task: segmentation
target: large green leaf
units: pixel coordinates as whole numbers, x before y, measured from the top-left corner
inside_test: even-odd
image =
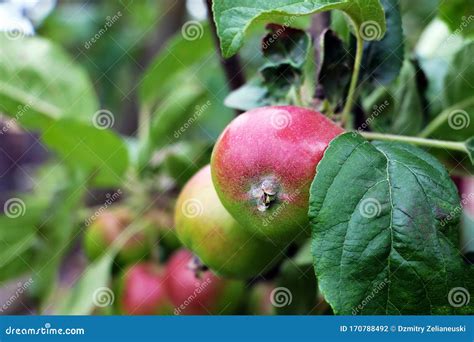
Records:
[[[89,122],[98,108],[98,101],[91,82],[86,74],[60,47],[45,39],[34,37],[26,37],[14,40],[8,38],[0,33],[0,93],[0,111],[17,119],[24,125],[31,127],[47,127],[53,119],[58,119],[64,117],[73,118],[80,121]]]
[[[206,67],[210,61],[215,60],[214,47],[211,34],[207,25],[194,23],[194,27],[197,35],[193,39],[186,38],[184,34],[178,34],[164,47],[162,52],[157,56],[145,72],[139,89],[140,101],[142,105],[153,110],[154,105],[165,97],[170,91],[174,93],[181,86],[187,83],[199,83],[198,73],[201,68]],[[180,78],[180,84],[176,81]]]
[[[0,111],[12,117],[22,125],[31,128],[41,128],[44,132],[43,139],[49,146],[77,168],[94,173],[96,184],[108,186],[118,184],[128,164],[128,156],[121,140],[111,132],[97,127],[102,122],[96,122],[104,117],[98,110],[98,102],[92,84],[86,74],[60,47],[45,39],[33,37],[26,37],[16,40],[8,39],[5,35],[0,35],[0,43],[3,47],[0,51]],[[113,120],[113,116],[106,119]]]
[[[409,145],[389,142],[378,142],[370,143],[356,133],[345,133],[332,141],[318,167],[316,176],[311,187],[309,216],[313,232],[313,252],[315,269],[321,291],[334,310],[336,314],[437,314],[474,313],[473,303],[458,307],[452,304],[452,289],[463,288],[472,295],[474,290],[472,280],[473,272],[464,265],[458,249],[459,243],[458,229],[460,200],[455,187],[444,167],[428,153]]]
[[[218,35],[220,39],[223,57],[229,57],[235,54],[243,44],[246,32],[252,23],[264,21],[269,22],[283,19],[287,26],[291,26],[291,22],[299,16],[308,15],[319,12],[337,9],[343,11],[351,18],[356,30],[362,29],[369,34],[371,39],[381,39],[385,32],[385,21],[383,9],[378,0],[255,0],[222,0],[213,2],[213,11]]]
[[[123,176],[128,166],[128,151],[124,141],[115,133],[109,130],[102,129],[69,119],[62,119],[57,121],[47,130],[43,133],[42,138],[52,149],[58,153],[62,161],[78,169],[81,169],[93,176],[91,182],[96,185],[103,186],[111,186],[120,185],[123,180]]]

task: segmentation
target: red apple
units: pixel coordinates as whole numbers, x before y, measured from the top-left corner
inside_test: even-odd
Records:
[[[189,251],[182,249],[174,253],[168,261],[166,271],[166,288],[172,302],[175,307],[174,312],[177,315],[192,315],[225,314],[232,313],[240,303],[240,301],[244,287],[244,283],[239,281],[229,280],[218,277],[210,271],[201,268],[202,265],[196,259]]]
[[[163,277],[163,273],[159,267],[149,262],[134,265],[128,268],[122,276],[119,293],[120,302],[119,303],[121,313],[128,315],[143,315],[170,314],[172,311],[172,306],[166,292],[165,282]]]
[[[250,231],[279,242],[289,242],[296,238],[301,238],[309,234],[307,214],[308,210],[309,190],[316,171],[316,167],[321,159],[330,141],[343,132],[341,128],[321,114],[310,109],[292,106],[276,106],[254,109],[240,115],[229,124],[218,139],[213,151],[211,162],[212,177],[217,192],[224,206],[236,220]]]

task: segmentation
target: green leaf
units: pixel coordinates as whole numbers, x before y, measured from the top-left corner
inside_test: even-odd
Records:
[[[163,48],[163,52],[159,54],[145,72],[139,90],[139,94],[141,105],[152,109],[167,93],[176,91],[176,88],[190,82],[199,83],[198,72],[201,68],[206,66],[210,61],[215,59],[212,37],[208,26],[199,24],[196,28],[198,34],[195,39],[187,39],[181,33],[172,38],[168,44]],[[179,78],[181,83],[177,83]]]
[[[86,190],[86,176],[74,170],[68,170],[61,177],[57,179],[54,196],[38,225],[40,232],[38,235],[36,254],[34,261],[33,283],[32,290],[37,297],[43,299],[55,291],[54,287],[61,263],[70,245],[77,236],[78,232],[74,230],[76,222],[75,218],[75,214],[81,203]]]
[[[142,142],[140,149],[140,157],[139,161],[141,170],[147,164],[150,157],[154,151],[179,138],[189,127],[193,123],[199,119],[201,111],[193,106],[204,106],[202,102],[206,90],[200,85],[193,83],[184,83],[174,95],[167,98],[152,115],[150,130],[146,141]]]
[[[94,92],[93,86],[87,75],[60,47],[45,39],[36,37],[26,37],[15,40],[9,39],[4,35],[0,33],[0,44],[2,48],[0,52],[0,111],[17,119],[20,123],[29,127],[42,128],[48,127],[53,120],[66,117],[85,122],[90,122],[98,107],[98,100]]]
[[[343,11],[351,18],[356,30],[359,30],[363,24],[365,29],[376,34],[371,38],[381,39],[385,31],[385,22],[383,10],[378,0],[308,0],[304,1],[300,0],[225,0],[213,2],[213,12],[218,34],[221,44],[222,55],[227,58],[235,54],[239,50],[243,43],[246,32],[253,23],[260,22],[272,22],[283,19],[286,23],[286,26],[291,26],[291,22],[300,16],[313,14],[319,12],[337,9]]]
[[[335,33],[331,30],[327,30],[322,33],[320,41],[321,46],[320,50],[321,54],[320,58],[321,64],[318,74],[318,82],[323,88],[325,97],[330,101],[334,109],[339,105],[341,105],[347,90],[351,76],[352,66],[354,61],[351,55],[345,48],[343,43]]]
[[[363,102],[365,110],[368,114],[370,121],[370,125],[374,130],[393,134],[412,135],[419,133],[423,126],[425,118],[424,115],[424,108],[422,100],[422,89],[420,89],[417,80],[417,76],[421,71],[418,72],[413,62],[406,60],[403,65],[400,76],[395,83],[388,87],[381,87],[376,89],[371,96],[366,98]]]
[[[429,112],[432,118],[442,111],[444,104],[444,97],[439,95],[443,93],[444,85],[444,81],[453,59],[455,55],[464,45],[462,37],[450,34],[449,30],[445,23],[438,18],[434,18],[425,29],[417,43],[415,48],[415,52],[420,65],[423,70],[428,82],[426,94],[429,106]]]
[[[62,301],[62,302],[56,310],[54,314],[61,315],[86,315],[91,313],[95,307],[94,300],[100,300],[100,296],[107,296],[111,302],[115,299],[112,290],[108,287],[110,281],[114,255],[110,253],[108,253],[87,267],[80,279]]]
[[[443,166],[429,154],[413,146],[391,142],[378,142],[370,143],[356,133],[345,133],[332,141],[317,169],[317,173],[311,187],[309,216],[312,229],[314,265],[320,289],[336,314],[437,314],[474,313],[472,304],[461,307],[450,306],[449,294],[452,289],[462,287],[473,294],[472,269],[467,269],[463,262],[458,249],[459,241],[458,227],[460,215],[460,200],[455,186]]]
[[[267,96],[268,91],[260,78],[256,77],[257,78],[253,78],[241,87],[231,92],[225,99],[224,103],[227,107],[239,110],[246,111],[251,109],[260,107],[270,105],[270,102]]]
[[[210,162],[210,158],[212,150],[212,145],[198,141],[194,141],[190,142],[183,142],[168,146],[163,162],[163,168],[169,176],[173,178],[181,188],[183,187],[190,178],[200,169]]]
[[[68,119],[61,119],[44,132],[42,138],[53,150],[59,154],[62,161],[73,167],[87,172],[93,176],[91,180],[92,183],[99,186],[111,186],[120,185],[123,180],[123,176],[128,166],[128,150],[123,140],[112,131],[95,127]]]
[[[468,139],[474,135],[474,63],[472,63],[472,57],[474,54],[474,42],[468,42],[461,49],[457,51],[449,66],[443,85],[444,97],[444,109],[426,128],[420,135],[426,137],[431,136],[439,139],[461,141]]]
[[[452,0],[441,2],[439,8],[439,17],[444,20],[454,34],[458,34],[462,35],[466,37],[472,37],[474,34],[474,16],[472,11],[473,5],[470,0]]]
[[[384,10],[387,29],[386,33],[382,40],[378,41],[370,41],[365,43],[362,64],[363,77],[367,78],[377,85],[384,85],[388,84],[396,78],[400,72],[404,58],[404,39],[403,34],[399,0],[381,0]]]
[[[0,281],[7,280],[32,271],[31,266],[34,260],[31,249],[36,244],[37,224],[45,207],[41,201],[26,198],[12,197],[5,204],[2,214],[9,213],[10,216],[4,215],[0,216]]]
[[[300,249],[293,259],[296,265],[302,266],[305,265],[312,265],[313,263],[313,257],[311,251],[311,241],[307,241]]]
[[[313,63],[312,58],[311,40],[309,35],[305,31],[275,24],[268,24],[267,28],[270,32],[263,38],[261,47],[264,58],[264,63],[259,69],[259,75],[250,79],[248,82],[238,89],[230,93],[225,100],[225,104],[230,107],[240,110],[247,110],[268,105],[282,105],[295,104],[296,100],[295,97],[300,96],[303,86],[312,87],[306,76],[309,72],[312,76],[314,73],[309,70]]]
[[[302,69],[306,61],[308,50],[311,44],[311,37],[303,30],[296,29],[276,24],[268,24],[267,28],[270,32],[263,38],[262,45],[262,51],[266,61],[262,67],[261,71],[267,68],[277,68],[282,65],[288,65],[295,69]]]
[[[136,220],[120,233],[109,248],[104,252],[103,256],[88,266],[83,273],[72,289],[68,291],[55,310],[55,314],[62,315],[87,315],[91,313],[95,307],[97,302],[100,303],[105,299],[108,304],[112,305],[116,299],[109,284],[111,280],[113,262],[117,254],[126,242],[135,234],[141,231],[145,226],[141,220]]]

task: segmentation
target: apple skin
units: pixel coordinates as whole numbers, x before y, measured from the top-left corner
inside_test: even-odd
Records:
[[[168,261],[165,274],[167,292],[171,301],[175,307],[174,312],[175,315],[207,315],[232,314],[241,303],[244,289],[244,282],[220,278],[209,270],[198,272],[194,271],[190,266],[193,262],[194,257],[190,251],[184,249],[180,249],[173,254]]]
[[[316,167],[321,159],[330,141],[343,132],[341,128],[321,114],[310,109],[292,106],[271,106],[251,110],[240,115],[229,124],[217,140],[211,159],[212,179],[221,202],[234,218],[246,228],[264,238],[268,238],[277,243],[288,243],[296,239],[300,239],[309,235],[307,211],[308,213],[309,189],[316,172]]]
[[[156,265],[150,262],[145,262],[136,264],[127,268],[121,278],[121,282],[119,286],[119,309],[122,314],[129,315],[164,315],[172,313],[172,305],[166,292],[166,288],[164,278],[164,272]]]
[[[125,207],[108,209],[95,219],[91,225],[87,227],[84,236],[84,249],[89,260],[93,261],[100,257],[111,245],[124,229],[125,229],[133,222],[134,217],[131,211]],[[152,226],[147,222],[142,223],[148,225],[141,231],[133,235],[125,244],[119,252],[117,256],[117,261],[125,265],[134,262],[144,259],[150,254],[150,243],[156,234]]]
[[[247,311],[249,315],[275,315],[275,307],[272,305],[271,300],[272,292],[275,287],[272,283],[258,283],[252,288],[250,293]]]
[[[176,232],[183,244],[200,258],[204,264],[212,269],[216,274],[229,278],[246,279],[267,272],[283,255],[280,251],[280,247],[267,240],[261,239],[241,226],[227,211],[221,203],[212,183],[210,167],[208,164],[192,177],[184,187],[178,198],[175,211]],[[190,209],[195,211],[187,213]]]

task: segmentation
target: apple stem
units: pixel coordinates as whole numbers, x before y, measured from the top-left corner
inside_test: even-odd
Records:
[[[379,140],[386,141],[403,142],[416,145],[435,148],[465,152],[468,152],[466,146],[465,142],[459,142],[439,140],[408,136],[402,136],[390,134],[377,133],[371,132],[359,132],[363,137],[369,140]]]
[[[360,69],[362,60],[363,52],[363,46],[364,42],[362,38],[359,33],[359,29],[355,29],[354,32],[356,39],[356,53],[354,63],[354,67],[351,79],[348,93],[345,105],[344,106],[341,118],[343,124],[346,129],[352,129],[353,123],[351,119],[351,112],[355,98],[356,88],[359,77]],[[356,28],[358,26],[354,25]]]

